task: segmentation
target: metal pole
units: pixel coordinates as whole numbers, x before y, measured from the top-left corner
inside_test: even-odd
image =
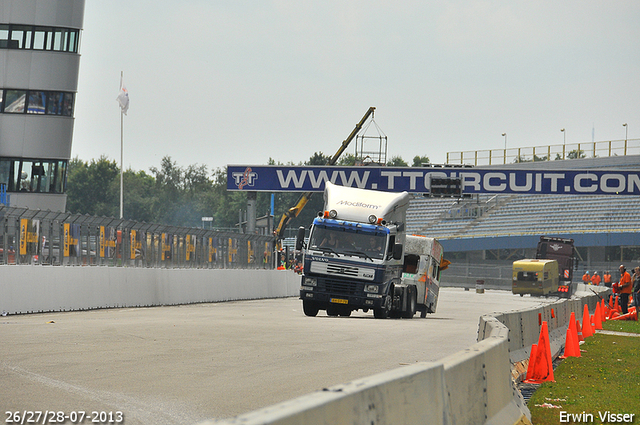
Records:
[[[123,120],[124,112],[121,107],[121,145],[120,178],[120,219],[123,219]],[[123,75],[123,71],[121,71],[121,83],[120,85],[122,89]]]

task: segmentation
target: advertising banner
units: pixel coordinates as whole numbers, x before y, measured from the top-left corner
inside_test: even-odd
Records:
[[[63,226],[63,257],[75,257],[79,256],[80,250],[79,244],[80,236],[80,226],[76,224],[64,223]]]
[[[19,255],[38,255],[40,250],[39,241],[40,225],[40,221],[36,219],[35,220],[29,219],[20,219],[20,236]]]
[[[161,238],[161,260],[164,261],[172,259],[172,251],[174,235],[170,234],[162,233]]]
[[[430,193],[430,178],[461,178],[463,194],[539,194],[640,195],[640,171],[616,170],[546,170],[462,168],[364,167],[280,166],[228,166],[227,189],[232,191],[305,192],[324,191],[324,182],[329,181],[338,185],[376,190],[397,192]]]
[[[192,235],[186,235],[186,261],[194,261],[195,259],[196,245],[196,237]]]
[[[217,260],[217,248],[218,242],[217,238],[212,237],[208,237],[208,261],[209,263],[216,262]]]
[[[116,230],[114,227],[110,227],[100,226],[99,245],[99,254],[100,258],[114,258],[115,254],[117,238]]]
[[[144,232],[139,231],[135,230],[130,230],[130,259],[134,260],[136,259],[140,259],[144,258],[144,253],[142,244],[142,240],[146,237]]]

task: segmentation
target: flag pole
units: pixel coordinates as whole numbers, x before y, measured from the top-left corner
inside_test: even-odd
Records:
[[[123,219],[123,120],[124,112],[123,108],[119,108],[121,109],[121,147],[120,170],[120,219]],[[123,78],[123,71],[121,71],[121,82],[120,87],[122,90]]]

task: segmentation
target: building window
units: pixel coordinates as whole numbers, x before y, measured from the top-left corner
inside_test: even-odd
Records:
[[[26,90],[6,90],[4,98],[6,99],[4,107],[3,112],[8,113],[25,113],[26,94]]]
[[[53,91],[33,90],[0,89],[0,113],[17,114],[27,113],[30,114],[41,114],[65,116],[73,116],[74,93]]]
[[[18,159],[13,158],[0,158],[0,185],[5,184],[8,192],[54,193],[64,193],[66,182],[67,160],[61,160]]]
[[[79,30],[77,29],[10,24],[0,24],[0,48],[11,49],[25,49],[77,53],[79,40]]]

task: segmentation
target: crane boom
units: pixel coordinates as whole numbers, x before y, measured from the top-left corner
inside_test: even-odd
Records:
[[[284,213],[279,223],[278,227],[273,231],[276,238],[276,247],[279,251],[281,248],[281,242],[284,237],[284,232],[291,220],[298,216],[311,197],[313,192],[303,192],[295,206],[294,206]],[[358,133],[366,121],[375,112],[375,107],[370,107],[360,121],[346,139],[342,143],[340,147],[326,165],[335,165],[338,159]]]

